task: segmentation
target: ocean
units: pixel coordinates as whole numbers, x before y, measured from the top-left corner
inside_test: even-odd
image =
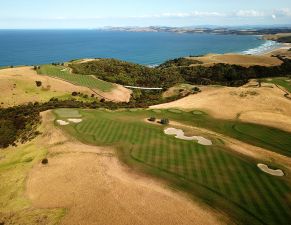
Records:
[[[109,31],[87,30],[0,30],[0,66],[19,65],[33,65],[67,61],[75,59],[86,58],[114,58],[127,61],[151,66],[160,64],[167,60],[179,57],[194,55],[201,55],[209,53],[230,53],[228,52],[251,54],[257,54],[272,48],[278,44],[275,42],[262,40],[257,36],[224,35],[206,34],[186,34],[159,32],[125,32]]]

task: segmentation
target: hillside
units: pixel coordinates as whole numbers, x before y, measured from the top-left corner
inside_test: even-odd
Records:
[[[285,76],[289,74],[291,70],[291,60],[287,59],[270,57],[255,57],[255,60],[253,64],[249,63],[254,59],[249,56],[241,56],[241,58],[247,58],[248,67],[240,65],[243,61],[237,57],[230,61],[232,57],[228,57],[228,59],[222,59],[213,65],[207,66],[201,65],[199,58],[194,60],[187,58],[182,58],[168,61],[156,68],[151,68],[137,64],[129,63],[112,59],[99,59],[94,61],[90,61],[82,63],[73,63],[69,64],[74,73],[83,74],[92,74],[102,80],[117,83],[122,85],[126,85],[146,87],[157,87],[168,88],[178,83],[182,82],[192,84],[208,85],[212,84],[230,86],[240,86],[247,83],[248,79],[279,76]],[[192,66],[194,64],[197,66]]]
[[[244,86],[237,88],[233,87],[211,86],[200,86],[202,92],[198,94],[188,96],[179,100],[150,107],[155,109],[176,108],[187,110],[200,109],[205,111],[216,118],[232,120],[238,119],[243,121],[271,126],[291,132],[291,99],[285,98],[285,92],[274,85],[266,83],[262,83],[260,88],[256,82],[252,82]],[[267,79],[269,83],[277,81],[276,80]]]

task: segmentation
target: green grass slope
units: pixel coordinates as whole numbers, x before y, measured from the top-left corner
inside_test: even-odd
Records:
[[[87,87],[93,89],[98,89],[104,92],[108,92],[109,91],[113,88],[112,84],[93,77],[94,76],[86,75],[74,74],[70,73],[68,68],[64,66],[46,65],[42,65],[38,71],[39,74],[41,74],[61,79],[67,81],[76,85]]]
[[[210,146],[204,146],[191,141],[179,140],[172,136],[165,135],[162,130],[166,127],[143,122],[144,118],[151,116],[166,117],[172,120],[182,121],[186,119],[201,126],[208,127],[208,121],[217,124],[211,128],[218,130],[218,125],[223,133],[228,133],[230,129],[238,135],[245,132],[252,138],[257,145],[262,142],[267,143],[270,137],[275,138],[277,129],[260,136],[256,136],[256,132],[248,132],[253,125],[249,124],[241,124],[234,129],[231,123],[225,128],[221,123],[217,123],[205,114],[187,113],[180,111],[169,111],[161,110],[157,111],[134,110],[122,111],[88,110],[79,110],[85,120],[79,124],[72,124],[62,127],[68,132],[83,141],[91,144],[115,146],[121,158],[132,167],[166,179],[175,187],[187,191],[213,207],[230,215],[237,222],[243,224],[288,224],[291,219],[291,202],[289,197],[291,189],[290,181],[283,177],[274,177],[264,173],[257,168],[257,163],[251,159],[235,153],[227,149],[221,141],[208,135],[201,135],[212,140],[214,144]],[[282,138],[286,151],[291,145],[288,141]],[[57,113],[57,118],[66,119]],[[254,126],[259,133],[259,126]],[[275,146],[281,146],[276,141]]]

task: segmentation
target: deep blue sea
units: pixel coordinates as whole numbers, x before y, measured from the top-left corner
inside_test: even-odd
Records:
[[[272,44],[266,42],[255,36],[222,35],[206,34],[197,34],[159,33],[142,33],[88,30],[0,30],[0,66],[15,65],[31,65],[67,61],[74,59],[85,58],[114,58],[146,65],[154,65],[159,64],[169,59],[185,56],[194,55],[200,55],[208,53],[221,53],[251,51],[246,53],[258,51],[258,47],[263,48]]]

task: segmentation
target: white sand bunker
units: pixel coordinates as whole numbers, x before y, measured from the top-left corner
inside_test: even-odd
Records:
[[[78,123],[80,123],[84,120],[80,119],[68,119],[69,122]]]
[[[69,122],[67,122],[63,120],[57,120],[56,122],[60,125],[62,126],[69,125]]]
[[[264,172],[274,176],[284,176],[284,172],[282,170],[278,169],[274,170],[275,169],[270,169],[267,165],[263,164],[257,164],[258,168],[262,170]]]
[[[193,141],[191,140],[196,140],[199,144],[204,145],[212,145],[212,141],[203,137],[199,136],[190,136],[192,137],[185,136],[184,131],[180,129],[172,128],[168,128],[164,130],[164,133],[168,135],[175,135],[176,138],[184,140]]]

